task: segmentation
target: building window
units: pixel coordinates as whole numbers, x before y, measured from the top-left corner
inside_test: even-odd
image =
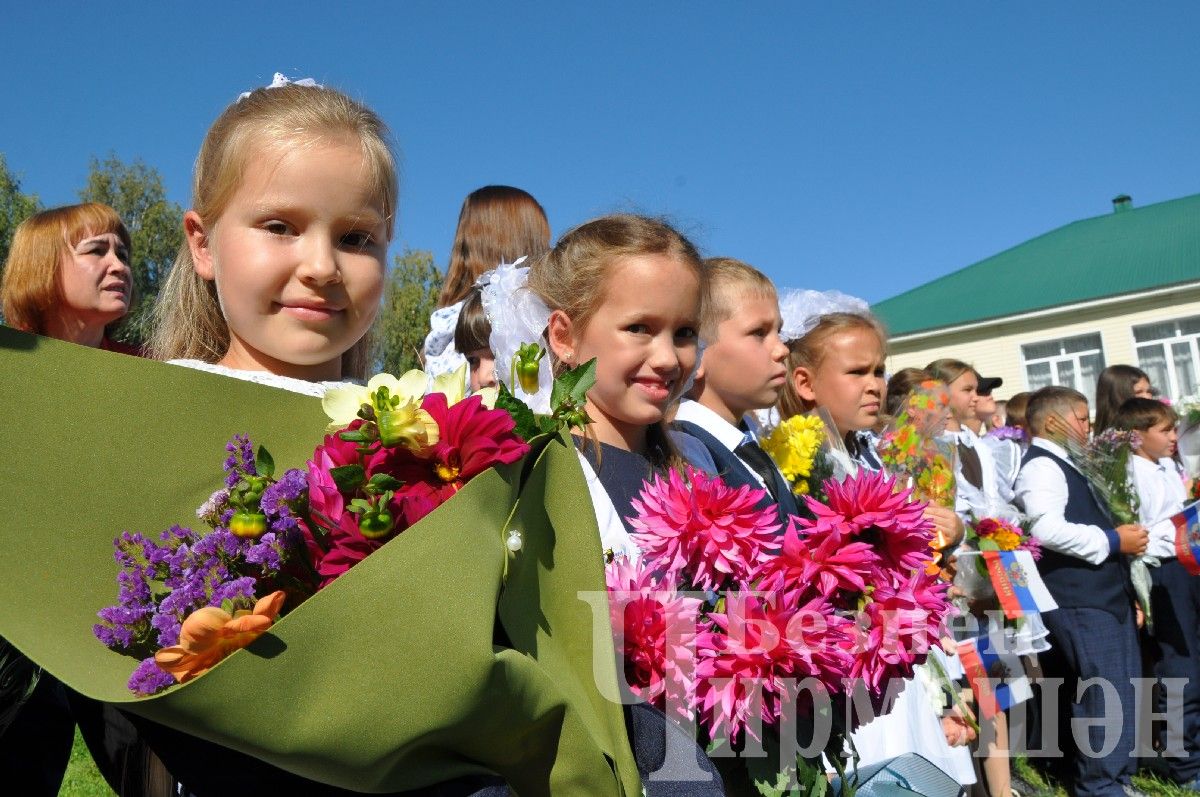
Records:
[[[1094,407],[1096,383],[1100,372],[1105,368],[1101,337],[1098,333],[1023,345],[1021,348],[1029,391],[1052,385],[1069,387],[1079,391],[1087,397],[1090,405]]]
[[[1134,326],[1133,331],[1139,367],[1149,375],[1152,385],[1163,395],[1175,400],[1198,391],[1197,376],[1200,371],[1200,352],[1197,347],[1200,336],[1200,316],[1157,323]]]

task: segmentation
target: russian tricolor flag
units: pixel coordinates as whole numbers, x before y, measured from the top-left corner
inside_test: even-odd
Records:
[[[1028,699],[1032,696],[1030,683],[1018,656],[1014,654],[1001,654],[992,647],[987,635],[957,643],[957,653],[976,698],[982,717],[988,721],[999,712]]]
[[[1012,551],[981,551],[991,581],[1006,618],[1015,619],[1030,613],[1049,611],[1058,608],[1041,578],[1030,552],[1022,550]]]
[[[1183,511],[1173,516],[1171,520],[1176,529],[1175,544],[1177,559],[1191,575],[1200,575],[1200,513],[1198,509],[1200,502],[1196,502],[1185,507]]]

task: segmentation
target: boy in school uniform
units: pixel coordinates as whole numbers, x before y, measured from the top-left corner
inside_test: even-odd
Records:
[[[1154,677],[1187,679],[1183,689],[1183,728],[1169,728],[1164,760],[1172,780],[1190,790],[1200,792],[1200,637],[1200,580],[1190,575],[1177,558],[1174,542],[1176,530],[1171,518],[1183,510],[1186,500],[1186,490],[1180,469],[1172,457],[1176,449],[1178,416],[1172,408],[1155,399],[1134,397],[1121,404],[1115,419],[1116,428],[1139,432],[1140,443],[1132,460],[1134,484],[1140,499],[1139,516],[1150,532],[1147,554],[1160,560],[1159,566],[1150,568],[1153,636],[1150,645]],[[1170,754],[1182,748],[1183,757]],[[1182,738],[1169,736],[1182,733]]]
[[[1123,554],[1144,554],[1149,539],[1145,528],[1138,524],[1114,525],[1064,448],[1067,439],[1087,440],[1090,426],[1087,398],[1073,389],[1051,385],[1032,394],[1027,412],[1033,439],[1015,483],[1016,502],[1034,522],[1031,531],[1040,541],[1043,553],[1037,569],[1059,608],[1043,615],[1052,649],[1041,656],[1045,677],[1064,679],[1059,691],[1058,742],[1065,755],[1069,791],[1076,797],[1124,797],[1137,793],[1130,784],[1137,760],[1133,757],[1135,708],[1132,678],[1140,677],[1140,660],[1133,607],[1133,594]],[[1112,688],[1094,685],[1079,695],[1079,682],[1091,678],[1104,679]],[[1116,694],[1119,705],[1108,705],[1107,692]],[[1081,725],[1080,739],[1073,734],[1074,725]],[[1107,756],[1092,755],[1110,748]]]
[[[781,320],[776,290],[772,282],[754,267],[732,258],[711,258],[705,261],[707,282],[700,336],[707,344],[691,390],[679,406],[673,427],[698,441],[714,461],[718,474],[732,487],[748,486],[768,491],[765,500],[777,504],[782,522],[799,511],[789,485],[749,431],[743,417],[753,410],[770,408],[775,404],[787,378],[786,358],[789,351],[779,336]],[[688,445],[679,446],[687,458]]]

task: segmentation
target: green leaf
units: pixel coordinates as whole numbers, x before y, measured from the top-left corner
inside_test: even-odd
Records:
[[[403,482],[388,474],[384,473],[376,473],[368,482],[368,491],[377,493],[396,490],[403,486]]]
[[[260,445],[257,450],[255,464],[258,475],[269,478],[273,477],[275,466],[274,461],[268,450],[264,446]]]
[[[551,398],[551,409],[556,409],[569,400],[577,405],[581,405],[585,402],[587,393],[595,384],[596,361],[595,357],[587,362],[565,372],[558,376],[554,381]]]
[[[346,442],[365,443],[369,442],[370,438],[365,433],[355,430],[357,431],[344,431],[339,433],[339,438]]]
[[[999,551],[1000,547],[998,543],[991,539],[987,538],[980,538],[978,542],[978,547],[980,551]]]
[[[371,512],[375,509],[367,500],[357,498],[352,500],[346,510],[352,513],[359,514],[366,512]]]
[[[364,484],[366,478],[364,468],[360,465],[355,464],[331,468],[330,474],[341,493],[350,493],[356,491]]]
[[[527,442],[542,433],[539,419],[523,401],[512,395],[504,383],[500,383],[498,395],[495,407],[507,411],[512,417],[516,425],[515,431],[521,438]]]

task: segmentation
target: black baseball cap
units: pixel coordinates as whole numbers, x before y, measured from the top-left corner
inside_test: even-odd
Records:
[[[1003,383],[1002,378],[996,377],[987,377],[979,376],[978,380],[977,395],[989,396],[995,388],[1000,387]]]

